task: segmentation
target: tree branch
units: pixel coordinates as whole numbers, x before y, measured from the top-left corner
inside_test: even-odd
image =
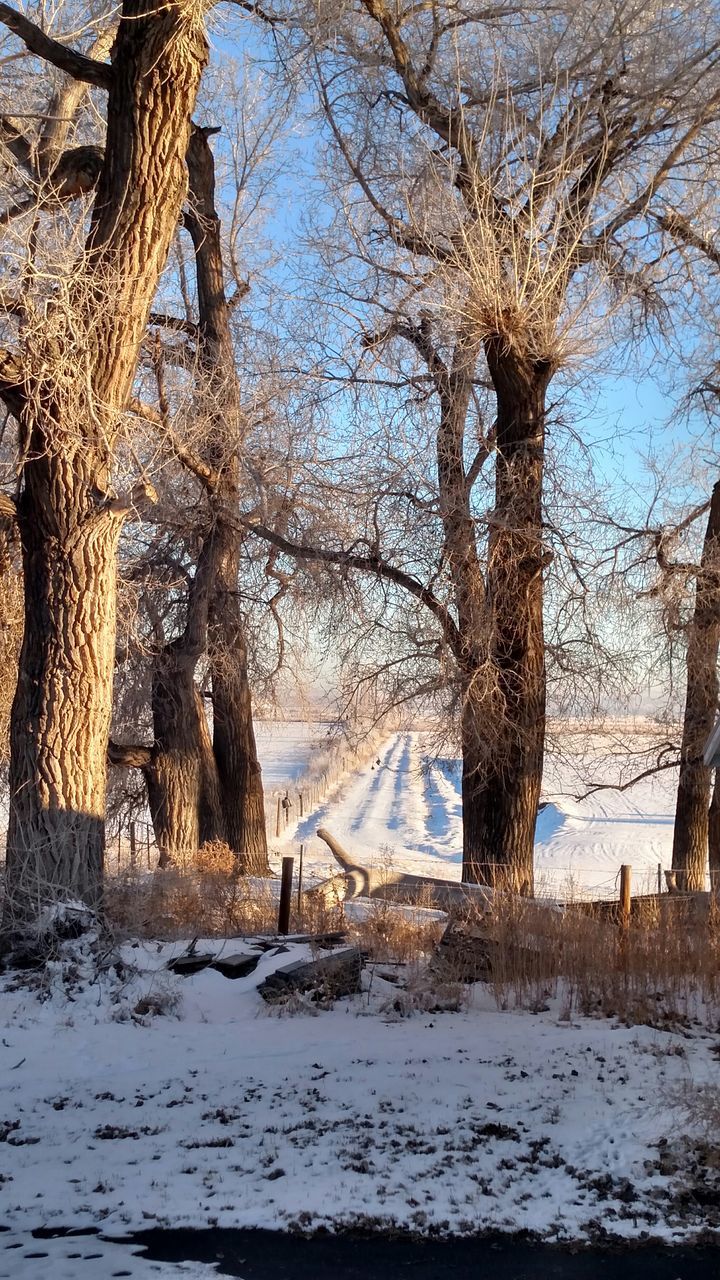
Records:
[[[46,177],[53,171],[63,153],[71,126],[75,120],[88,92],[87,83],[67,76],[55,90],[49,102],[40,133],[37,148],[37,165],[40,176]],[[88,56],[96,61],[109,55],[116,35],[116,23],[112,23],[100,31],[89,50]]]
[[[199,338],[199,328],[197,324],[189,320],[163,313],[151,312],[149,318],[149,324],[153,326],[165,328],[173,332],[177,332],[186,334],[196,340]]]
[[[344,136],[336,121],[325,83],[322,78],[319,66],[316,59],[320,96],[324,113],[340,151],[350,172],[373,209],[387,226],[390,236],[397,245],[411,253],[427,257],[437,262],[447,261],[453,256],[450,251],[435,240],[415,231],[400,218],[390,212],[377,197],[360,166],[353,158]]]
[[[28,51],[63,71],[75,79],[108,90],[112,80],[113,70],[111,65],[96,61],[66,46],[45,34],[38,26],[12,7],[4,3],[0,3],[0,22],[24,43]]]
[[[158,410],[134,397],[128,403],[128,411],[161,430],[170,442],[178,459],[204,486],[211,494],[217,490],[220,480],[218,472],[208,464],[189,446],[184,444],[177,436],[164,415]]]
[[[335,565],[368,573],[399,586],[420,601],[435,617],[442,629],[446,642],[456,658],[461,661],[465,648],[462,637],[455,622],[448,610],[429,589],[412,576],[383,560],[374,551],[364,557],[344,550],[331,550],[293,542],[264,525],[238,516],[239,523],[250,532],[277,547],[284,553],[295,559]]]
[[[672,172],[690,145],[718,108],[720,93],[715,93],[709,99],[700,115],[670,149],[640,193],[613,217],[594,238],[596,242],[606,241],[639,215],[646,213],[652,199]]]
[[[447,366],[437,352],[433,344],[429,325],[424,319],[417,325],[397,319],[391,322],[381,333],[364,335],[362,341],[364,348],[369,350],[394,337],[402,338],[413,346],[426,365],[437,392],[441,399],[448,399],[450,384],[450,374]]]
[[[619,783],[595,784],[587,791],[574,797],[578,801],[582,801],[598,791],[607,790],[613,790],[619,792],[623,792],[629,789],[637,783],[662,771],[678,767],[680,763],[679,757],[670,761],[660,762],[637,775],[625,783]]]
[[[150,764],[152,757],[152,748],[139,744],[120,744],[110,740],[108,744],[107,755],[108,763],[115,766],[127,768],[145,768]]]
[[[438,138],[456,151],[461,161],[456,181],[467,206],[475,214],[480,206],[498,224],[505,228],[509,225],[510,219],[483,172],[478,147],[471,131],[466,124],[464,111],[448,109],[430,90],[422,73],[418,73],[412,63],[409,49],[400,32],[399,23],[384,0],[362,0],[366,11],[382,30],[392,55],[396,72],[403,84],[409,105],[418,118],[432,130]]]
[[[710,238],[695,230],[685,216],[671,209],[667,214],[655,215],[654,219],[659,227],[676,240],[688,247],[696,249],[718,268],[720,268],[720,248],[716,247]]]
[[[0,121],[0,142],[20,165],[29,172],[33,173],[33,153],[31,145],[27,139],[12,123],[11,119],[7,116],[1,116]]]

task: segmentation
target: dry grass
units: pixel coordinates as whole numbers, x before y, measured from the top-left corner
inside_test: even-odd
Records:
[[[390,901],[372,900],[363,919],[352,921],[349,932],[372,961],[405,965],[423,966],[433,954],[445,927],[444,920],[428,915],[421,902],[411,907],[403,907]]]
[[[236,859],[227,844],[218,841],[202,845],[191,868],[171,868],[151,874],[127,872],[106,880],[105,898],[106,912],[111,927],[121,936],[152,937],[171,939],[196,936],[215,937],[273,934],[277,932],[279,881],[244,877],[238,874]],[[328,932],[342,927],[342,907],[325,904],[323,899],[303,899],[302,921],[295,912],[291,914],[291,930],[303,929],[309,932]]]
[[[700,1018],[715,1024],[720,1013],[720,915],[716,899],[701,895],[684,897],[667,895],[636,901],[630,921],[624,925],[614,905],[573,904],[561,911],[541,908],[531,902],[509,897],[499,898],[484,925],[492,942],[492,982],[498,1006],[540,1008],[549,997],[560,997],[564,1016],[597,1014],[616,1017],[625,1022],[658,1025],[682,1024]]]
[[[371,900],[355,918],[345,915],[342,902],[320,894],[304,894],[300,912],[294,897],[290,931],[314,934],[344,930],[372,964],[401,966],[406,990],[430,1006],[442,988],[452,988],[454,1003],[458,988],[477,977],[487,979],[499,1009],[523,1008],[542,1009],[551,998],[559,1003],[561,1016],[613,1016],[629,1024],[641,1023],[666,1027],[701,1020],[716,1027],[720,1014],[720,912],[717,899],[708,895],[665,895],[636,900],[629,923],[620,921],[615,904],[571,904],[561,910],[549,904],[497,893],[491,908],[482,915],[473,909],[453,918],[454,927],[469,940],[471,967],[463,950],[443,949],[442,961],[432,960],[446,922],[428,912],[425,898],[410,907],[383,900]],[[277,930],[278,880],[246,879],[238,875],[230,849],[219,844],[201,848],[194,868],[146,874],[126,874],[107,880],[106,905],[109,921],[118,935],[168,938],[274,935]],[[472,972],[472,947],[484,958],[476,973]]]

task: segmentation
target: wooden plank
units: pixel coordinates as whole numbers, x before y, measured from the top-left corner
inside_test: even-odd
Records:
[[[290,993],[321,989],[331,998],[354,994],[361,990],[362,954],[358,948],[353,947],[332,952],[328,955],[309,961],[298,961],[275,971],[258,986],[258,991],[264,1000],[271,1002],[281,999]]]
[[[229,979],[237,979],[251,974],[257,966],[261,957],[257,954],[253,955],[246,953],[235,953],[220,957],[212,963],[210,967]]]

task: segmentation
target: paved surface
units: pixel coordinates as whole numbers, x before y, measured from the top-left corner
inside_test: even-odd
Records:
[[[576,1252],[524,1242],[511,1237],[476,1240],[458,1239],[433,1242],[358,1236],[318,1236],[308,1239],[270,1231],[214,1230],[147,1231],[133,1238],[145,1246],[147,1258],[165,1262],[190,1261],[216,1264],[218,1276],[240,1277],[244,1280],[401,1280],[404,1275],[416,1280],[524,1280],[717,1280],[720,1275],[720,1246],[678,1249],[644,1246],[628,1252],[595,1248]]]

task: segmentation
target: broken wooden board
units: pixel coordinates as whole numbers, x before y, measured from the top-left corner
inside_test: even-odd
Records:
[[[215,961],[215,953],[194,953],[184,954],[171,959],[167,964],[166,968],[180,976],[190,976],[207,968]]]
[[[337,951],[310,961],[299,961],[274,971],[257,988],[260,995],[268,1002],[277,1001],[292,992],[301,992],[320,989],[330,998],[354,994],[361,990],[362,955],[358,948],[353,947]]]
[[[329,949],[339,945],[347,940],[347,929],[329,932],[310,934],[282,935],[278,934],[255,938],[248,944],[265,952],[274,950],[280,946],[287,950],[287,944],[308,944]]]
[[[230,955],[219,957],[209,966],[230,980],[244,977],[254,972],[261,958],[259,954],[252,955],[247,953],[234,953]]]

